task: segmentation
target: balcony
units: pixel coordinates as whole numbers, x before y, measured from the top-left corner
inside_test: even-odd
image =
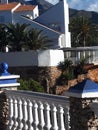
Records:
[[[62,49],[64,52],[64,57],[73,61],[73,65],[74,64],[78,63],[81,59],[89,57],[88,58],[88,63],[98,64],[98,46],[92,46],[90,47],[80,47],[66,48],[62,48]]]

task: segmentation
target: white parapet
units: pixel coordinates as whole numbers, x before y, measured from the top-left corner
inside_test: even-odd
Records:
[[[64,61],[64,52],[61,50],[46,50],[44,51],[39,51],[38,54],[38,66],[57,66],[60,62]]]
[[[0,56],[0,63],[4,62],[9,63],[7,64],[11,67],[19,67],[17,66],[21,67],[26,66],[24,67],[29,66],[57,66],[59,62],[64,61],[64,54],[62,50],[56,50],[51,49],[49,50],[38,50],[34,51],[18,52],[13,52],[1,53]]]

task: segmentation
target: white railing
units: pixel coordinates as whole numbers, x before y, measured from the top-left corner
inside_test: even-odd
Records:
[[[98,57],[94,57],[93,62],[94,64],[98,64]]]
[[[31,92],[23,91],[19,91],[5,90],[9,106],[9,118],[8,116],[9,121],[8,126],[8,130],[51,130],[69,130],[69,102],[67,97],[53,95]]]
[[[90,63],[94,63],[94,64],[98,63],[98,57],[97,59],[98,55],[98,47],[94,46],[96,47],[83,47],[69,48],[64,48],[62,49],[64,52],[65,59],[69,59],[68,58],[72,60],[73,62],[73,64],[75,64],[79,62],[80,60],[84,58],[84,59],[87,58],[89,64]]]

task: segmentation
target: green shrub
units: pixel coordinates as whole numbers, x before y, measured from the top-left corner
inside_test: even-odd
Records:
[[[60,69],[62,73],[61,72],[61,76],[57,79],[57,84],[64,85],[68,83],[68,80],[74,79],[74,69],[72,61],[69,59],[65,59],[65,61],[59,63],[58,68],[59,69]]]
[[[19,79],[18,81],[20,84],[21,85],[17,88],[20,90],[30,90],[30,88],[29,84],[27,80]]]
[[[57,80],[57,84],[60,85],[67,85],[68,84],[68,80],[70,80],[74,78],[73,73],[69,72],[71,73],[62,73],[61,75]]]
[[[27,80],[19,79],[18,82],[20,83],[20,87],[19,85],[18,90],[26,90],[38,92],[44,92],[44,88],[36,81],[32,79]]]
[[[42,86],[36,81],[32,79],[29,80],[29,85],[31,89],[32,90],[38,92],[44,92],[44,90]]]

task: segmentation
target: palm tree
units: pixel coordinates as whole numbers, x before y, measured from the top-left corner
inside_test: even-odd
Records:
[[[88,63],[89,59],[90,56],[89,56],[84,57],[86,58],[82,57],[79,62],[75,68],[75,75],[78,76],[76,75],[87,73],[87,70],[85,68],[85,64],[86,66],[89,62]]]
[[[13,25],[15,24],[9,24],[7,27],[9,34],[9,39],[8,37],[9,41],[9,45],[12,47],[12,51],[21,51],[22,47],[24,47],[27,36],[27,31],[28,33],[27,28],[29,25],[28,24],[24,24],[20,25],[18,22],[17,24]]]
[[[61,75],[57,81],[58,85],[59,83],[62,84],[66,84],[69,82],[67,81],[74,78],[73,71],[74,73],[73,62],[69,59],[65,59],[65,61],[64,62],[60,62],[58,66],[58,69],[60,69],[62,73],[61,74]]]
[[[59,63],[58,68],[62,70],[64,73],[66,71],[67,72],[71,71],[73,64],[71,60],[69,59],[65,59],[64,61]]]
[[[43,49],[47,49],[50,45],[51,47],[51,43],[52,41],[45,35],[44,34],[42,30],[32,28],[32,29],[28,31],[28,37],[26,42],[26,46],[28,46],[28,49],[32,50]]]
[[[0,51],[6,51],[4,49],[8,44],[8,37],[7,39],[8,33],[6,29],[6,25],[2,24],[0,24]]]
[[[97,39],[98,33],[98,27],[90,22],[90,19],[86,18],[81,16],[82,17],[77,17],[73,18],[71,22],[70,23],[70,30],[72,34],[72,46],[85,46],[83,47],[91,45],[91,41],[90,43],[91,40],[93,44],[94,42],[92,41],[96,39],[95,38]]]

